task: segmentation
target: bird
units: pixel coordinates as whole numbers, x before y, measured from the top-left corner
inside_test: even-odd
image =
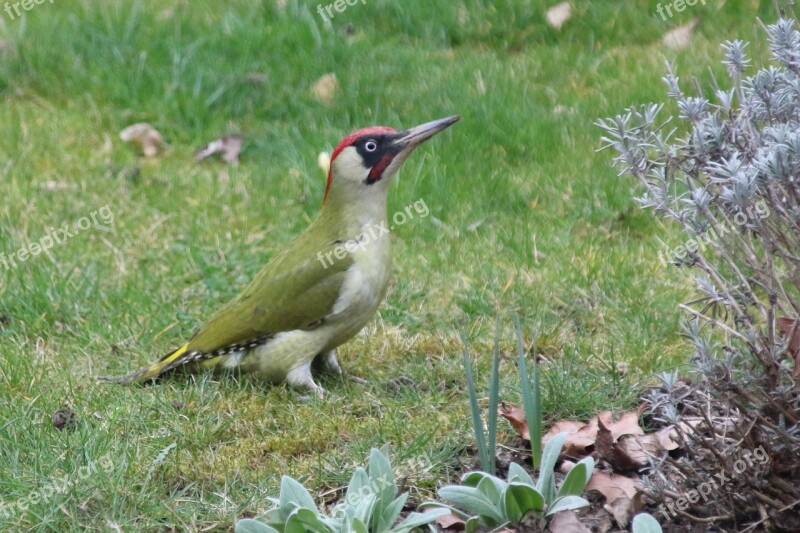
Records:
[[[419,145],[458,121],[461,117],[454,115],[404,130],[383,126],[366,127],[346,136],[331,153],[326,186],[321,209],[316,219],[299,235],[271,259],[240,293],[215,313],[184,343],[152,364],[125,376],[102,379],[122,384],[150,382],[179,369],[194,371],[233,369],[273,383],[285,382],[296,388],[307,389],[323,398],[325,391],[314,379],[311,369],[343,374],[336,353],[337,348],[357,334],[371,319],[386,296],[392,263],[391,242],[387,213],[387,198],[391,180],[406,159]]]

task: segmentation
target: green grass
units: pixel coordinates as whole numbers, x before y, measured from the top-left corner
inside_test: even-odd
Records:
[[[115,217],[112,227],[81,232],[50,251],[0,272],[0,530],[225,530],[237,517],[262,512],[284,473],[300,478],[318,495],[342,486],[373,446],[385,446],[418,502],[454,475],[457,454],[472,443],[458,328],[467,330],[480,381],[488,376],[496,310],[505,318],[502,398],[516,401],[512,317],[517,312],[529,331],[537,330],[547,420],[634,406],[637,392],[656,371],[680,366],[690,352],[679,336],[677,306],[692,290],[683,272],[661,266],[659,241],[680,242],[680,236],[635,206],[635,183],[615,176],[592,122],[635,104],[664,100],[663,60],[674,60],[683,82],[696,75],[706,89],[723,73],[719,41],[736,38],[761,39],[754,17],[774,20],[770,2],[707,2],[664,22],[656,14],[656,1],[582,2],[561,32],[546,26],[540,2],[470,0],[447,2],[371,0],[350,7],[325,26],[311,1],[59,1],[37,5],[21,19],[0,15],[0,252],[8,254],[107,205]],[[98,386],[95,376],[126,373],[176,346],[317,214],[325,186],[315,157],[353,129],[373,124],[407,127],[457,112],[463,120],[416,152],[406,164],[390,193],[390,214],[423,198],[431,213],[396,229],[394,285],[376,320],[339,352],[344,369],[371,382],[365,388],[339,379],[326,380],[327,399],[308,401],[284,386],[265,386],[247,379],[176,378],[151,387]],[[137,121],[149,121],[167,137],[171,152],[159,160],[142,160],[117,138],[119,130]],[[193,151],[221,134],[240,132],[247,139],[240,166],[192,162]],[[691,47],[677,53],[662,49],[660,35],[694,16],[700,21]],[[326,72],[335,72],[342,87],[329,107],[314,100],[309,88]],[[76,416],[74,428],[57,431],[51,416],[65,404]],[[417,384],[397,390],[389,381],[403,374]],[[753,44],[751,54],[763,54],[763,44]]]

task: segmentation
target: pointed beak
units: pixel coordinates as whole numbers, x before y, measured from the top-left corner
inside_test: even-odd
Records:
[[[420,125],[400,133],[394,144],[397,147],[398,151],[409,152],[422,143],[456,122],[461,118],[457,115],[452,116],[436,120]]]

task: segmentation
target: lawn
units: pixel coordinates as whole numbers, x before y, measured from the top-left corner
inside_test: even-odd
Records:
[[[517,402],[513,326],[515,314],[541,354],[546,420],[588,416],[601,409],[629,409],[657,371],[679,368],[692,352],[681,337],[679,303],[691,296],[691,279],[658,256],[682,236],[637,207],[635,181],[617,177],[594,122],[632,105],[665,100],[664,61],[672,61],[688,90],[692,76],[706,89],[723,73],[719,43],[727,39],[754,40],[750,55],[764,54],[757,18],[773,21],[772,2],[701,2],[665,20],[653,0],[575,2],[572,18],[558,31],[546,25],[544,2],[515,0],[441,2],[385,0],[358,1],[326,23],[313,2],[276,0],[54,1],[37,4],[20,15],[0,10],[0,366],[0,531],[225,531],[238,518],[266,510],[283,473],[300,478],[315,495],[330,502],[373,446],[386,450],[417,504],[455,476],[473,444],[458,331],[466,331],[481,382],[488,374],[496,315],[502,319],[503,399]],[[394,229],[394,283],[375,320],[339,351],[344,370],[369,382],[366,386],[335,377],[323,381],[328,396],[309,400],[303,391],[225,376],[178,377],[147,387],[97,384],[97,376],[126,374],[177,346],[317,215],[326,184],[316,158],[352,130],[373,124],[406,127],[457,113],[461,121],[416,151],[394,181],[388,202],[390,215],[422,200],[430,212]],[[119,131],[135,122],[149,122],[163,134],[170,148],[162,157],[147,159],[119,139]],[[193,161],[194,150],[229,132],[245,138],[240,165]],[[692,41],[681,50],[667,50],[660,40],[666,30],[697,19]],[[326,73],[335,73],[340,86],[329,103],[318,101],[311,88]],[[61,238],[48,252],[25,257],[18,252],[55,235]],[[499,442],[513,442],[512,432],[505,427]]]

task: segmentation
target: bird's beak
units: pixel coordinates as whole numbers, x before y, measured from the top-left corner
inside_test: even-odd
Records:
[[[409,152],[422,143],[456,122],[461,118],[457,115],[448,117],[429,122],[415,127],[400,133],[394,143],[399,152]]]

